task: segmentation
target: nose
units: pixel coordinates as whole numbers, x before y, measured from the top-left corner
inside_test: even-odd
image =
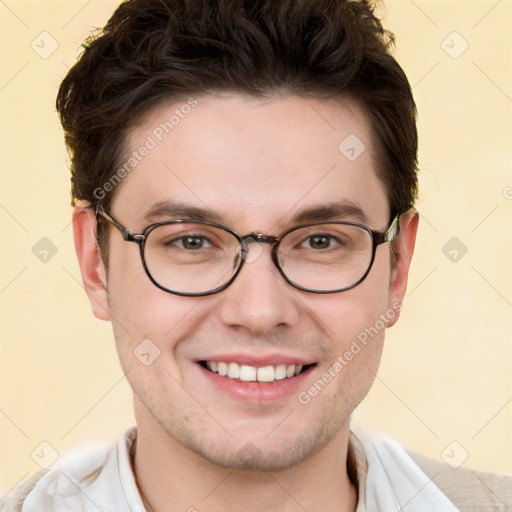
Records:
[[[220,319],[227,326],[247,330],[253,335],[263,335],[276,330],[296,325],[300,318],[300,302],[297,296],[299,292],[284,280],[272,261],[270,248],[267,244],[249,243],[247,247],[248,251],[244,257],[244,264],[235,280],[228,288],[221,292]]]

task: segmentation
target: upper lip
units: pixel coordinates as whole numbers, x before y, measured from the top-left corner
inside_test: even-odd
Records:
[[[242,365],[255,367],[276,366],[281,364],[290,365],[301,365],[303,366],[311,364],[315,362],[307,359],[287,354],[273,354],[261,355],[237,353],[231,353],[227,354],[218,354],[204,357],[198,361],[228,362],[234,362]]]

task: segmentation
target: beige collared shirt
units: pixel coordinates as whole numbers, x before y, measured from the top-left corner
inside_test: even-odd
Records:
[[[474,470],[463,467],[453,469],[440,459],[438,460],[428,458],[420,454],[408,451],[408,454],[417,465],[461,512],[512,512],[512,476]],[[354,433],[351,434],[349,454],[347,463],[350,476],[356,475],[356,484],[358,492],[358,504],[355,512],[384,512],[380,511],[367,510],[366,503],[366,482],[368,470],[368,461],[362,444]]]
[[[137,487],[132,467],[130,453],[137,433],[134,427],[125,432],[116,447],[106,451],[82,454],[51,470],[39,472],[24,483],[11,495],[4,498],[0,504],[1,512],[91,512],[99,510],[103,512],[145,512]],[[414,462],[435,486],[443,492],[460,512],[512,512],[512,477],[475,471],[463,468],[453,469],[443,462],[429,459],[417,454],[408,453]],[[369,468],[368,460],[362,443],[352,432],[347,463],[349,476],[356,486],[358,493],[358,504],[355,512],[396,512],[389,510],[367,510],[367,480]],[[425,510],[425,512],[441,512],[438,510]]]

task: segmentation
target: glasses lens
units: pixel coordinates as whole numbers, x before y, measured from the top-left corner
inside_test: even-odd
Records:
[[[144,250],[144,258],[147,269],[153,280],[160,286],[172,292],[200,295],[217,290],[230,281],[239,268],[242,255],[238,238],[225,229],[204,224],[176,222],[157,226],[147,235]],[[284,237],[279,245],[278,260],[283,273],[293,284],[311,291],[326,292],[350,288],[366,274],[372,260],[373,244],[371,233],[361,227],[343,224],[319,224],[293,230]]]
[[[289,233],[282,239],[279,249],[278,257],[281,269],[287,278],[298,286],[314,291],[331,291],[349,288],[358,282],[366,273],[370,265],[372,257],[372,235],[366,230],[356,226],[341,224],[322,224],[297,229]]]
[[[240,259],[238,248],[240,244],[234,235],[223,229],[197,223],[170,223],[155,227],[147,236],[144,251],[144,257],[147,269],[154,281],[164,288],[177,292],[195,294],[206,293],[222,286],[230,280],[238,268]]]

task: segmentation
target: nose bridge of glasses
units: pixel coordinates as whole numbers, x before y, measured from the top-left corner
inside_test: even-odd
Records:
[[[251,263],[257,259],[263,252],[262,244],[270,244],[273,253],[279,240],[277,237],[264,235],[260,233],[255,233],[253,232],[240,238],[240,244],[237,250],[238,253],[244,261]],[[256,246],[252,250],[248,249],[250,245]],[[274,255],[272,255],[272,259],[274,259]]]
[[[242,242],[246,244],[259,243],[275,244],[276,241],[277,243],[278,238],[273,236],[269,236],[258,233],[251,233],[247,235],[246,235],[242,238]]]
[[[273,250],[279,239],[276,237],[268,235],[264,235],[260,233],[254,233],[254,232],[246,235],[241,238],[240,249],[245,256],[249,250],[249,245],[254,244],[258,246],[261,244],[270,244]]]

